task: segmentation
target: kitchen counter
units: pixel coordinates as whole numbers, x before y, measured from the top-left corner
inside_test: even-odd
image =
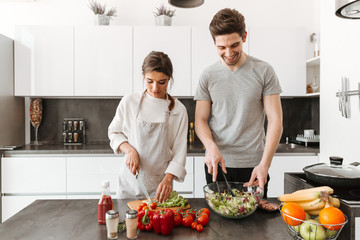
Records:
[[[52,144],[34,145],[27,145],[17,148],[13,150],[8,150],[3,152],[5,156],[33,154],[101,154],[110,155],[114,154],[108,143],[101,144],[95,144],[73,145]],[[306,147],[301,145],[293,144],[288,144],[280,143],[274,156],[290,155],[297,156],[311,156],[316,155],[320,152],[318,147]],[[193,144],[188,144],[187,156],[204,156],[205,150],[201,143],[197,143]]]
[[[39,240],[44,239],[75,239],[80,240],[84,239],[101,240],[106,239],[106,226],[97,224],[97,204],[98,200],[94,199],[88,200],[37,200],[21,211],[0,225],[0,239],[35,239]],[[138,239],[194,239],[245,239],[250,240],[267,239],[271,240],[276,239],[291,239],[290,235],[287,232],[286,227],[279,212],[267,212],[259,209],[254,213],[246,218],[235,220],[223,218],[211,211],[209,224],[205,227],[203,232],[199,233],[194,230],[180,226],[174,229],[171,235],[165,237],[152,232],[139,232]],[[114,209],[119,210],[120,216],[120,221],[124,219],[128,200],[122,200],[114,199]],[[202,197],[195,199],[188,199],[192,208],[208,207],[205,201]],[[119,233],[119,239],[126,239],[126,232]],[[275,198],[268,201],[277,202]]]

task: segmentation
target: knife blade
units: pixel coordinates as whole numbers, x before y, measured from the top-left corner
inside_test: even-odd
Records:
[[[152,203],[152,201],[149,195],[147,189],[146,191],[145,185],[144,185],[142,180],[140,176],[139,175],[138,173],[136,176],[136,177],[138,184],[143,192],[146,198],[149,202],[150,203]]]

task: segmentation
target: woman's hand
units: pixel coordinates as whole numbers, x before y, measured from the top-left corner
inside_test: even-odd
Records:
[[[156,192],[156,196],[155,201],[159,202],[163,202],[167,200],[169,197],[172,190],[172,182],[174,177],[172,174],[168,173],[167,173],[164,178],[159,185]]]
[[[139,164],[139,157],[138,153],[135,148],[132,147],[129,143],[125,142],[120,145],[120,150],[126,154],[126,164],[133,175],[136,175],[136,172],[139,172],[140,169]]]

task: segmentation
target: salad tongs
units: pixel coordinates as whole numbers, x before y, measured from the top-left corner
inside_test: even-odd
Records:
[[[235,197],[235,195],[232,190],[228,182],[224,172],[223,171],[220,164],[218,164],[218,170],[219,168],[223,176],[227,187],[232,196]]]

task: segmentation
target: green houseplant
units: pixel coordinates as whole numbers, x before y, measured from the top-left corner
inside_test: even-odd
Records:
[[[103,4],[100,3],[95,0],[90,0],[89,3],[89,7],[93,12],[95,15],[95,24],[100,25],[109,25],[111,17],[115,17],[117,12],[117,9],[114,7],[106,11],[106,5],[105,3]]]
[[[154,12],[155,20],[155,24],[159,26],[171,26],[172,20],[172,18],[175,14],[176,9],[172,10],[169,8],[167,8],[163,3],[160,7],[156,8],[156,12]]]

